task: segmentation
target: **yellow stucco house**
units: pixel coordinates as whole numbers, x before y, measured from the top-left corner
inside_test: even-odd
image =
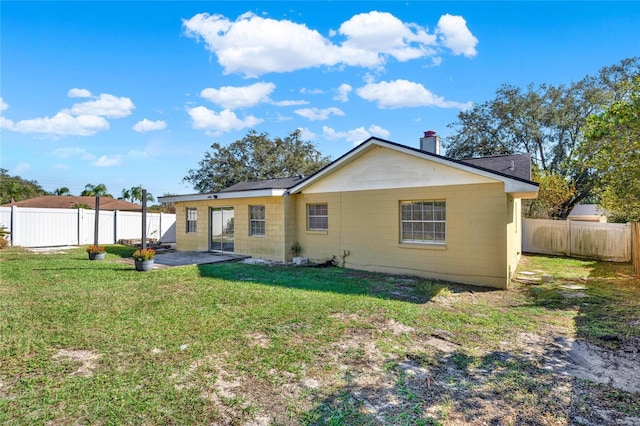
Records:
[[[372,137],[311,176],[238,183],[218,193],[161,197],[159,201],[176,203],[177,250],[231,252],[274,261],[291,261],[291,247],[297,242],[302,249],[300,255],[318,263],[333,259],[345,267],[370,271],[411,275],[496,288],[507,288],[521,255],[521,200],[537,197],[538,185],[530,180],[530,158],[528,154],[458,160],[439,155],[439,136],[426,131],[419,149]]]

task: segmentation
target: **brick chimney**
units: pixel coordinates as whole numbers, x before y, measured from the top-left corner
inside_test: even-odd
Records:
[[[441,143],[440,135],[439,137],[435,131],[430,130],[424,132],[424,137],[420,138],[420,150],[440,155]]]

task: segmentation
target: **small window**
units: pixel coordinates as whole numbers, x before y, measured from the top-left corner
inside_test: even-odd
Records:
[[[265,236],[265,205],[250,205],[249,208],[249,216],[250,220],[249,235],[252,236]]]
[[[307,230],[328,230],[328,204],[307,204],[307,219],[308,217],[307,226]]]
[[[401,223],[401,242],[442,244],[446,243],[446,205],[445,201],[426,200],[426,201],[404,201],[400,203]]]
[[[189,233],[195,233],[197,229],[197,209],[195,208],[187,208],[186,213],[187,217],[186,218],[186,232]]]

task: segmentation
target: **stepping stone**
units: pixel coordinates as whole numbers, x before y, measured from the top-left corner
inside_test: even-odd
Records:
[[[580,285],[561,285],[560,288],[572,290],[586,290],[586,286]]]

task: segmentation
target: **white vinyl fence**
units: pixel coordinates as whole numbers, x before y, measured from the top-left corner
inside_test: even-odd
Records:
[[[39,247],[94,244],[95,218],[96,211],[85,209],[20,208],[14,207],[0,207],[0,226],[5,226],[11,233],[10,237],[12,246]],[[122,240],[133,239],[141,239],[142,233],[142,212],[104,211],[100,210],[98,236],[99,244],[114,244]],[[175,214],[159,213],[147,213],[146,228],[147,239],[154,239],[164,243],[172,243],[176,242]]]
[[[567,256],[625,262],[631,260],[631,249],[632,239],[631,224],[624,224],[530,219],[523,219],[523,239],[522,246],[524,252]]]

